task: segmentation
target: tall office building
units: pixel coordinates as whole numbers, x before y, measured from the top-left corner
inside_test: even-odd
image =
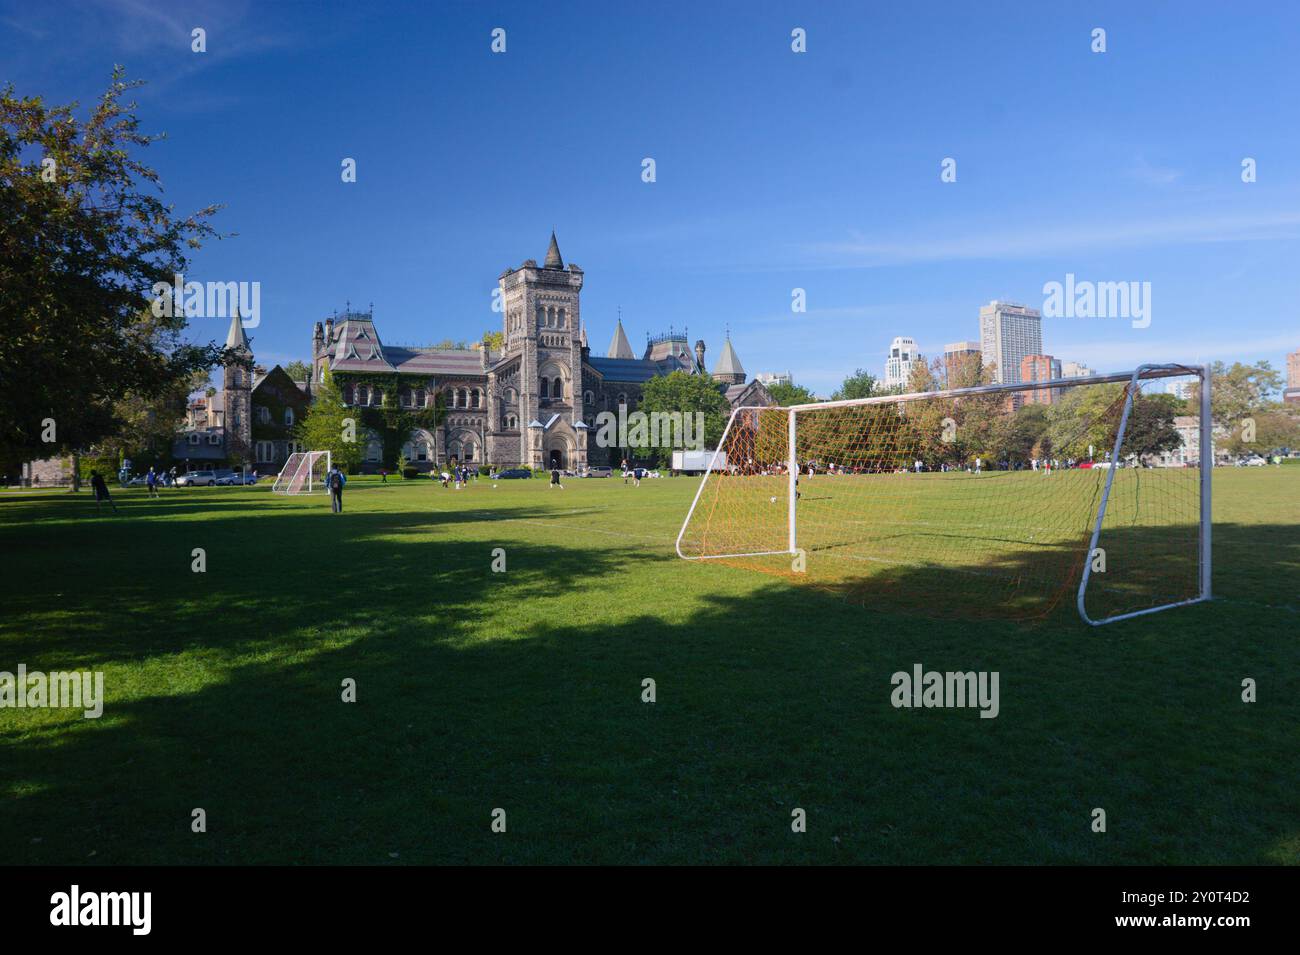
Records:
[[[1044,381],[1062,378],[1062,362],[1051,355],[1033,354],[1024,357],[1021,361],[1019,369],[1019,383]],[[1059,398],[1060,389],[1054,388],[1022,392],[1022,403],[1032,403],[1051,404]]]
[[[1061,377],[1069,378],[1094,376],[1096,372],[1084,363],[1066,360],[1061,361]]]
[[[885,368],[884,387],[907,386],[914,363],[920,359],[915,341],[907,337],[897,337],[891,342]]]
[[[1005,384],[1020,383],[1021,362],[1027,355],[1042,355],[1041,312],[1023,305],[996,300],[980,308],[980,326],[982,359],[985,366],[995,365],[995,382]]]
[[[981,346],[979,341],[963,341],[944,345],[943,361],[944,387],[948,388],[973,386],[979,383],[975,377],[975,366],[981,355]],[[968,369],[967,375],[962,373]]]

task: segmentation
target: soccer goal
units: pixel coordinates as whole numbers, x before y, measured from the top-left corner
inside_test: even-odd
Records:
[[[310,451],[292,453],[271,487],[274,493],[295,494],[311,493],[325,488],[324,479],[331,466],[331,451]]]
[[[1210,506],[1213,459],[1208,369],[1196,365],[1144,365],[1131,372],[778,407],[745,407],[734,410],[677,538],[677,553],[685,559],[716,559],[801,579],[873,605],[908,607],[961,617],[1045,616],[1072,594],[1081,617],[1094,626],[1211,598]]]

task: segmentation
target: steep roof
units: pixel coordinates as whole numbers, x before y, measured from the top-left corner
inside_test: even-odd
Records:
[[[226,342],[226,347],[232,349],[241,349],[251,351],[248,339],[244,331],[241,318],[237,307],[232,318]]]
[[[745,372],[728,336],[725,340],[721,356],[713,371],[713,375],[731,375],[744,376]]]
[[[332,352],[330,366],[332,370],[351,371],[394,371],[394,366],[385,356],[385,350],[369,314],[345,313],[344,319],[335,329],[335,339],[331,346]]]
[[[635,359],[635,355],[626,336],[620,318],[618,322],[606,357],[610,359]]]
[[[561,256],[554,230],[553,229],[547,253],[545,258],[543,267],[547,269],[554,269],[561,270],[565,267]]]

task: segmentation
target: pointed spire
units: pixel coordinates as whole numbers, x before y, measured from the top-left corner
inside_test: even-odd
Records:
[[[621,316],[617,323],[615,332],[608,351],[607,358],[634,359],[635,357],[622,325]]]
[[[544,268],[562,270],[564,265],[560,252],[554,230],[552,230],[549,247],[544,262]]]
[[[230,349],[242,349],[251,351],[248,339],[243,328],[238,306],[236,306],[232,319],[225,346]]]
[[[715,378],[730,378],[736,383],[743,383],[745,376],[743,367],[730,341],[728,329],[721,355],[712,373]]]

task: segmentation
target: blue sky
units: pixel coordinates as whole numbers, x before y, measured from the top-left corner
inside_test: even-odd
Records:
[[[1300,126],[1300,5],[1172,3],[564,3],[268,4],[87,2],[0,3],[0,81],[56,102],[94,100],[117,62],[149,85],[137,93],[144,129],[169,134],[148,153],[178,211],[225,202],[215,225],[238,235],[203,248],[187,278],[262,283],[262,315],[253,346],[264,362],[308,358],[312,323],[340,308],[373,303],[381,335],[392,344],[471,338],[501,323],[490,296],[501,270],[543,255],[553,226],[565,257],[586,270],[582,312],[594,350],[604,353],[620,306],[635,349],[649,332],[686,327],[717,358],[726,327],[748,372],[792,370],[797,380],[825,394],[857,366],[880,374],[891,337],[910,334],[931,355],[949,341],[978,338],[977,308],[995,297],[1042,306],[1044,284],[1073,273],[1081,280],[1151,282],[1151,325],[1141,330],[1120,319],[1044,319],[1045,351],[1107,371],[1146,361],[1272,360],[1300,346]],[[207,29],[208,53],[189,52],[192,27]],[[507,30],[507,53],[490,53],[492,28]],[[790,51],[792,28],[806,28],[808,53]],[[222,338],[212,319],[195,321],[196,337]],[[1090,52],[1092,28],[1107,30],[1107,53]],[[808,312],[791,313],[791,289],[806,289]],[[342,158],[357,159],[358,182],[341,182]],[[1241,182],[1242,158],[1257,160],[1258,182]],[[940,182],[940,162],[957,159],[957,182]],[[657,183],[641,182],[642,158],[656,159]]]

